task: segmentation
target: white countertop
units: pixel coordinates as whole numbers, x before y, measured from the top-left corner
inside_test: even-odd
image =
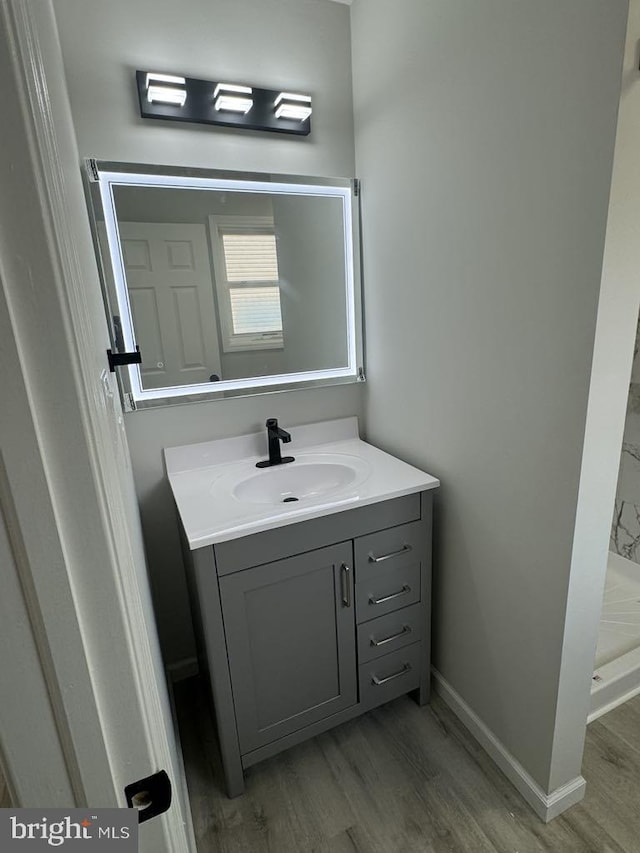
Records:
[[[250,477],[259,476],[267,477],[276,468],[256,469],[256,462],[267,457],[266,429],[254,434],[164,449],[167,473],[190,548],[194,549],[279,527],[437,487],[439,480],[359,439],[357,419],[355,417],[290,428],[281,424],[292,436],[292,442],[282,446],[282,455],[293,455],[296,461],[283,467],[326,461],[353,464],[359,473],[353,483],[327,494],[303,498],[293,503],[260,504],[238,499],[233,495],[232,486]]]

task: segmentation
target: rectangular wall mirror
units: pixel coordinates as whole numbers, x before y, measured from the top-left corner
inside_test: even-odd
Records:
[[[358,210],[355,181],[156,167],[89,160],[87,170],[95,240],[99,255],[113,350],[119,354],[140,348],[142,363],[118,368],[125,406],[129,409],[186,401],[364,379],[363,362]]]

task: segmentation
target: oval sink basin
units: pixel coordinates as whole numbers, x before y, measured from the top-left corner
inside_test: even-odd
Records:
[[[353,466],[336,462],[299,462],[265,469],[241,481],[233,488],[232,493],[236,499],[250,503],[263,504],[291,503],[292,509],[297,501],[328,495],[355,483],[360,472]]]

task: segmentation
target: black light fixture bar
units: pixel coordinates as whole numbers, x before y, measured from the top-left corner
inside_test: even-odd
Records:
[[[221,126],[306,136],[310,133],[311,125],[310,116],[303,120],[277,117],[275,102],[283,91],[251,87],[252,106],[246,113],[227,110],[216,110],[214,93],[219,85],[229,84],[231,81],[211,81],[185,77],[186,98],[183,105],[149,101],[148,96],[147,75],[154,72],[137,70],[136,75],[141,117]]]

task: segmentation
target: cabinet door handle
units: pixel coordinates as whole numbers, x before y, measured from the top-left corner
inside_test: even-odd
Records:
[[[372,605],[378,605],[384,603],[411,592],[411,587],[405,584],[401,590],[397,592],[391,594],[377,599],[372,596],[369,597],[369,603]]]
[[[404,625],[402,629],[397,633],[380,640],[376,640],[372,637],[370,641],[371,646],[377,647],[382,646],[405,635],[410,634],[412,630],[410,626]]]
[[[351,607],[351,593],[350,572],[351,570],[349,566],[343,563],[341,567],[341,581],[342,603],[346,607]]]
[[[401,549],[387,554],[381,555],[376,557],[372,552],[369,552],[368,557],[369,562],[375,563],[379,563],[400,555],[407,553],[412,551],[412,545],[405,544]]]
[[[371,679],[373,684],[377,686],[380,686],[411,671],[412,667],[409,663],[403,665],[401,670],[387,677],[380,679],[377,676],[373,675]]]

